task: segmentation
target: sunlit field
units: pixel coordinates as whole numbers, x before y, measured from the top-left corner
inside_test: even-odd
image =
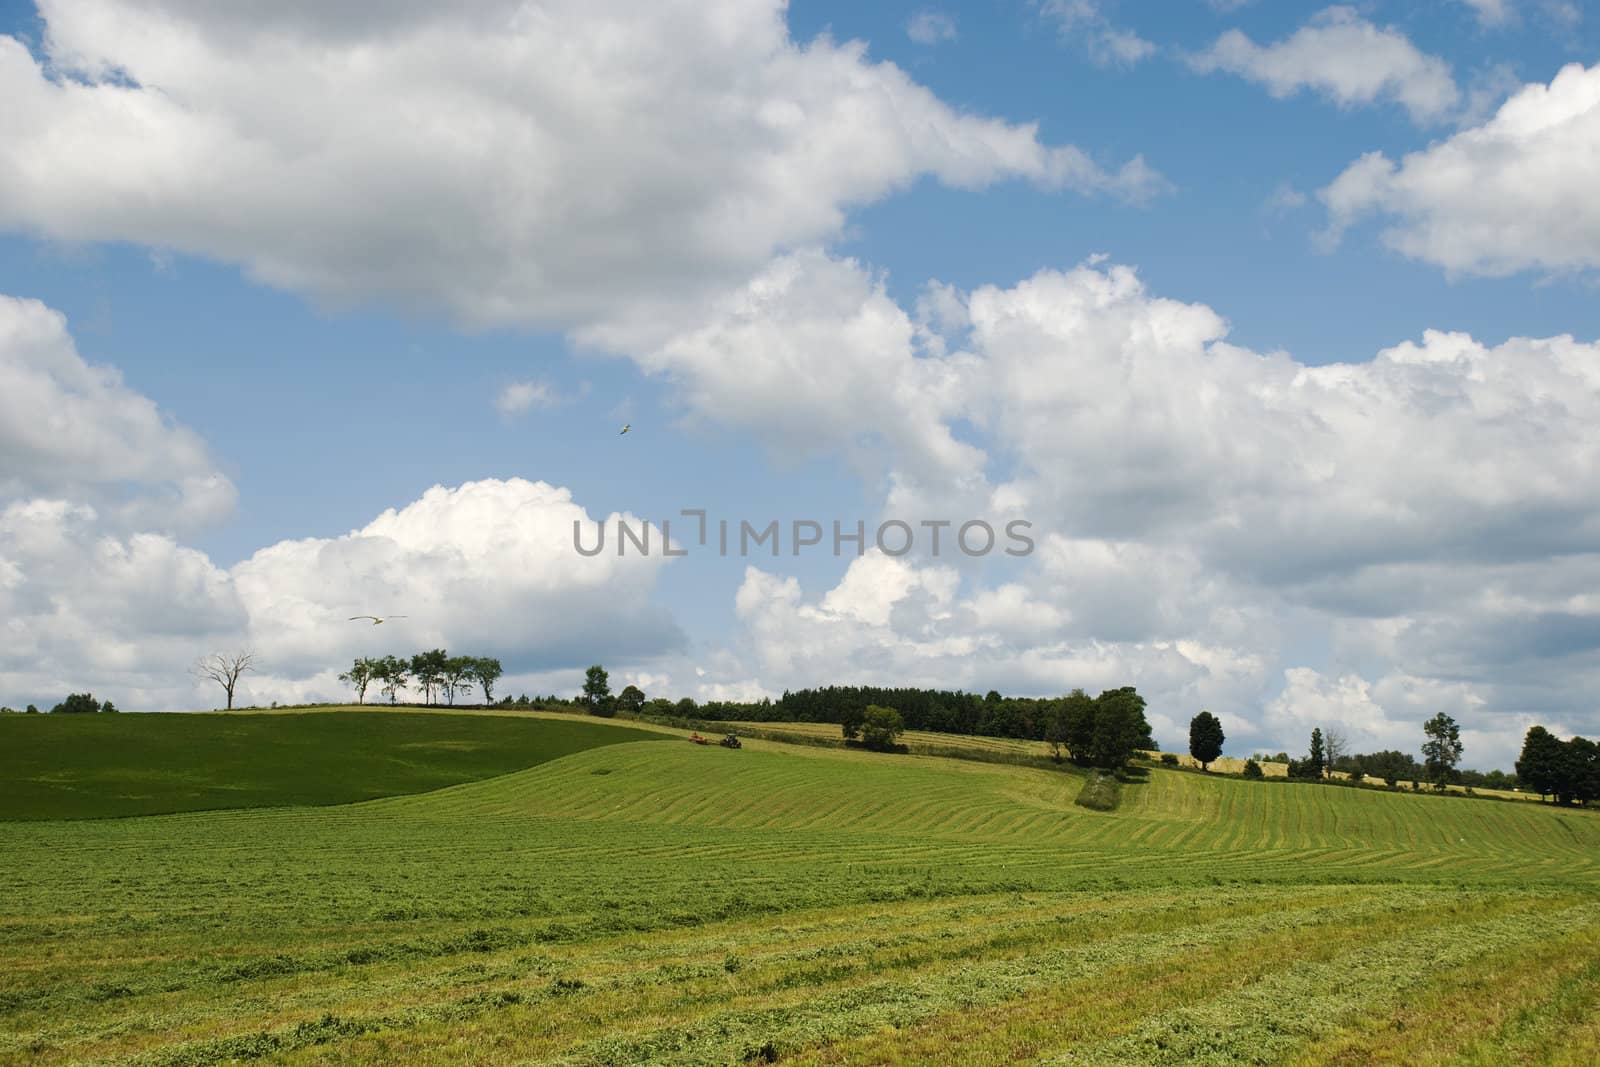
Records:
[[[303,782],[259,774],[246,809],[49,822],[34,798],[28,820],[0,821],[0,1062],[200,1064],[264,1058],[288,1063],[842,1064],[896,1063],[1593,1063],[1600,1059],[1600,821],[1588,811],[1286,783],[1255,783],[1160,769],[1122,787],[1120,808],[1100,814],[1072,804],[1085,779],[1071,770],[748,740],[736,751],[575,717],[412,715],[433,743],[481,741],[490,721],[525,769],[362,803],[308,802]],[[232,717],[293,747],[297,731],[369,730],[338,743],[375,745],[393,716],[352,712]],[[391,792],[418,779],[395,756],[350,761],[341,789]],[[58,751],[37,740],[30,759],[83,767],[82,736],[64,731]]]

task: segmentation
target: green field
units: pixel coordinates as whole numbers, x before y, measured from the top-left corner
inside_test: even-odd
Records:
[[[591,721],[537,721],[527,716],[365,710],[349,713],[68,715],[0,716],[0,820],[86,818],[247,807],[338,804],[427,791],[522,769],[596,746],[662,736]]]
[[[126,819],[0,822],[0,1062],[198,1064],[261,1059],[288,1063],[839,1064],[896,1063],[1591,1063],[1600,1061],[1600,817],[1546,806],[1231,780],[1159,770],[1123,787],[1121,808],[1104,814],[1073,806],[1083,777],[1071,771],[748,741],[744,750],[628,740],[436,791],[347,805],[199,812]],[[569,725],[622,731],[615,725],[505,717],[534,733]],[[375,761],[365,788],[395,791]],[[259,717],[308,724],[319,715]]]

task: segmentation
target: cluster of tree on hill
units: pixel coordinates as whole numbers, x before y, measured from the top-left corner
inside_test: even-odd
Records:
[[[1564,742],[1542,726],[1535,725],[1527,732],[1521,755],[1516,764],[1516,771],[1523,783],[1544,797],[1552,797],[1560,804],[1582,803],[1586,806],[1600,798],[1600,745],[1577,735]]]
[[[1012,698],[991,690],[985,696],[961,691],[863,686],[830,686],[784,692],[777,701],[766,699],[754,702],[709,702],[699,706],[698,713],[702,719],[720,721],[845,723],[848,719],[859,719],[870,705],[897,710],[906,730],[1048,741],[1047,732],[1068,706],[1076,706],[1082,692],[1058,698]]]
[[[370,686],[376,684],[381,694],[388,697],[391,704],[396,703],[399,693],[412,686],[422,695],[424,704],[433,705],[440,696],[450,705],[476,687],[482,690],[485,705],[493,703],[493,688],[503,673],[500,661],[491,657],[451,656],[443,648],[415,654],[408,659],[388,655],[377,658],[356,658],[350,670],[339,675],[339,680],[351,686],[362,704]]]
[[[51,709],[51,714],[73,714],[116,713],[119,711],[110,700],[101,703],[88,693],[70,695]],[[39,709],[34,705],[29,703],[23,713],[9,707],[0,707],[0,714],[39,714]]]

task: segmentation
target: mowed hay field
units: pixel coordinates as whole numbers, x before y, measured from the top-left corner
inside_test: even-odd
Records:
[[[293,1063],[829,1064],[1000,1063],[1595,1063],[1600,1057],[1600,817],[1543,806],[1229,780],[1158,769],[1123,789],[1120,809],[1098,814],[1072,805],[1083,779],[1070,771],[749,741],[742,750],[631,738],[431,792],[324,807],[270,807],[111,819],[0,822],[0,1062],[194,1064],[257,1060]],[[550,720],[519,720],[535,734]]]

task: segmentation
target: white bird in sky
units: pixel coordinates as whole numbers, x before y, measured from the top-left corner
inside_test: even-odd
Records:
[[[372,615],[362,615],[360,616],[350,617],[349,621],[354,621],[367,619],[371,619],[374,625],[380,625],[387,619],[407,618],[409,616],[399,615],[394,615],[386,617],[380,617]]]
[[[623,426],[619,433],[621,435],[628,433],[631,428],[631,422]]]

